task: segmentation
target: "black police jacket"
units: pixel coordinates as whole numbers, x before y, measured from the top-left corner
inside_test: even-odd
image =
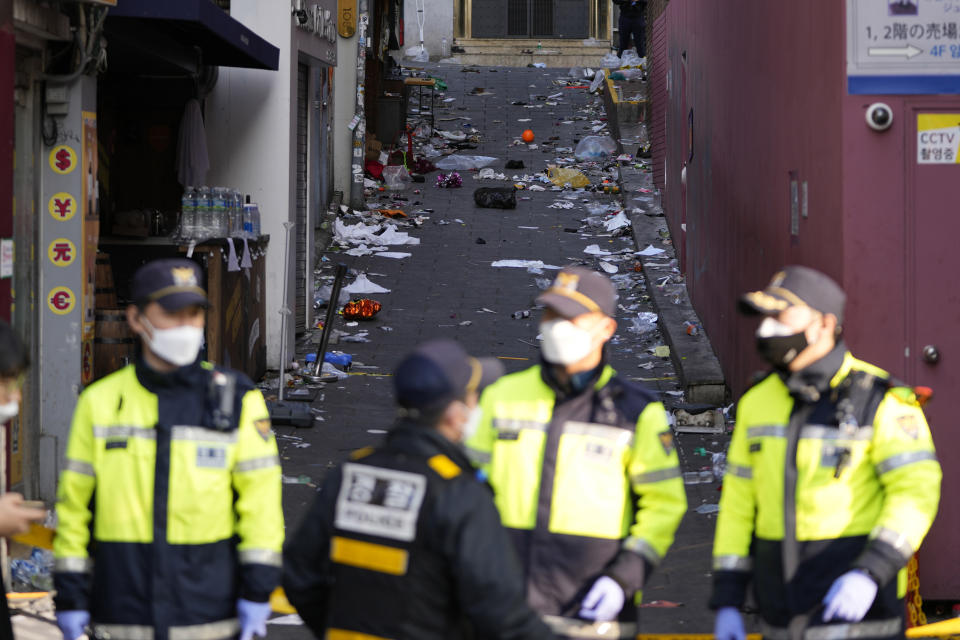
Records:
[[[553,638],[549,630],[524,601],[523,577],[486,483],[479,481],[461,448],[430,428],[402,421],[389,433],[384,448],[360,450],[327,478],[317,498],[284,550],[284,588],[289,599],[316,637],[351,637],[357,633],[395,640],[447,640],[473,637],[509,640]]]

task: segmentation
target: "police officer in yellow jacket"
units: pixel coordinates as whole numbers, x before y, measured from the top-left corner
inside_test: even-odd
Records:
[[[331,640],[456,640],[464,637],[491,640],[551,640],[550,631],[524,602],[522,574],[496,512],[488,485],[479,479],[462,449],[462,440],[476,425],[478,391],[498,377],[503,370],[498,361],[473,359],[453,340],[439,339],[421,344],[401,362],[393,375],[400,415],[382,447],[363,449],[327,477],[322,489],[285,550],[284,586],[288,597],[316,637]]]
[[[280,469],[275,440],[263,396],[244,375],[199,361],[207,301],[198,265],[186,259],[169,259],[150,262],[134,274],[131,294],[136,304],[127,308],[128,324],[142,341],[142,356],[134,363],[89,386],[79,397],[58,490],[58,526],[54,543],[57,621],[67,640],[76,640],[89,624],[95,636],[120,640],[214,640],[265,634],[269,595],[279,582],[283,536]]]
[[[686,507],[685,491],[664,407],[652,393],[621,377],[606,363],[605,345],[615,332],[616,291],[607,277],[580,266],[561,269],[553,285],[536,300],[546,306],[540,325],[542,364],[502,378],[481,395],[481,422],[476,435],[467,442],[469,455],[489,475],[502,521],[510,533],[525,569],[528,602],[562,634],[583,636],[602,631],[628,637],[635,633],[636,608],[645,579],[667,552]]]
[[[903,638],[905,567],[931,525],[938,506],[941,474],[930,432],[914,390],[894,382],[886,372],[853,357],[846,349],[841,333],[845,296],[839,286],[821,272],[794,265],[776,274],[766,289],[744,295],[741,309],[765,316],[756,333],[758,350],[775,369],[742,396],[729,452],[714,545],[714,587],[711,606],[717,610],[715,634],[718,640],[743,640],[745,634],[739,610],[751,578],[766,638],[797,640],[831,640],[835,638]]]

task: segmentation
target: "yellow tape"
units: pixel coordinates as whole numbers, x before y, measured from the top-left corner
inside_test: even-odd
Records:
[[[297,613],[296,609],[291,605],[282,587],[278,587],[270,594],[269,602],[271,606],[271,610],[279,614],[292,614]]]
[[[405,575],[408,562],[408,552],[402,549],[335,536],[331,541],[330,557],[334,562],[359,568],[394,575]]]
[[[340,629],[334,629],[332,628],[327,630],[325,636],[325,640],[390,640],[381,637],[368,634]]]

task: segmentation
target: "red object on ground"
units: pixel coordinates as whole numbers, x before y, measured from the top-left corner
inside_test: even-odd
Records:
[[[534,141],[535,137],[534,133],[531,129],[526,129],[522,134],[522,138],[525,142],[530,143]]]

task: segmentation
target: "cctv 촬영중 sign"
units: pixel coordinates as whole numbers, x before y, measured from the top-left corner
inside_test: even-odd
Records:
[[[340,36],[346,38],[352,37],[356,33],[357,11],[357,0],[338,0],[337,7],[337,30]]]
[[[917,117],[917,163],[922,164],[960,164],[960,113],[919,113]]]

